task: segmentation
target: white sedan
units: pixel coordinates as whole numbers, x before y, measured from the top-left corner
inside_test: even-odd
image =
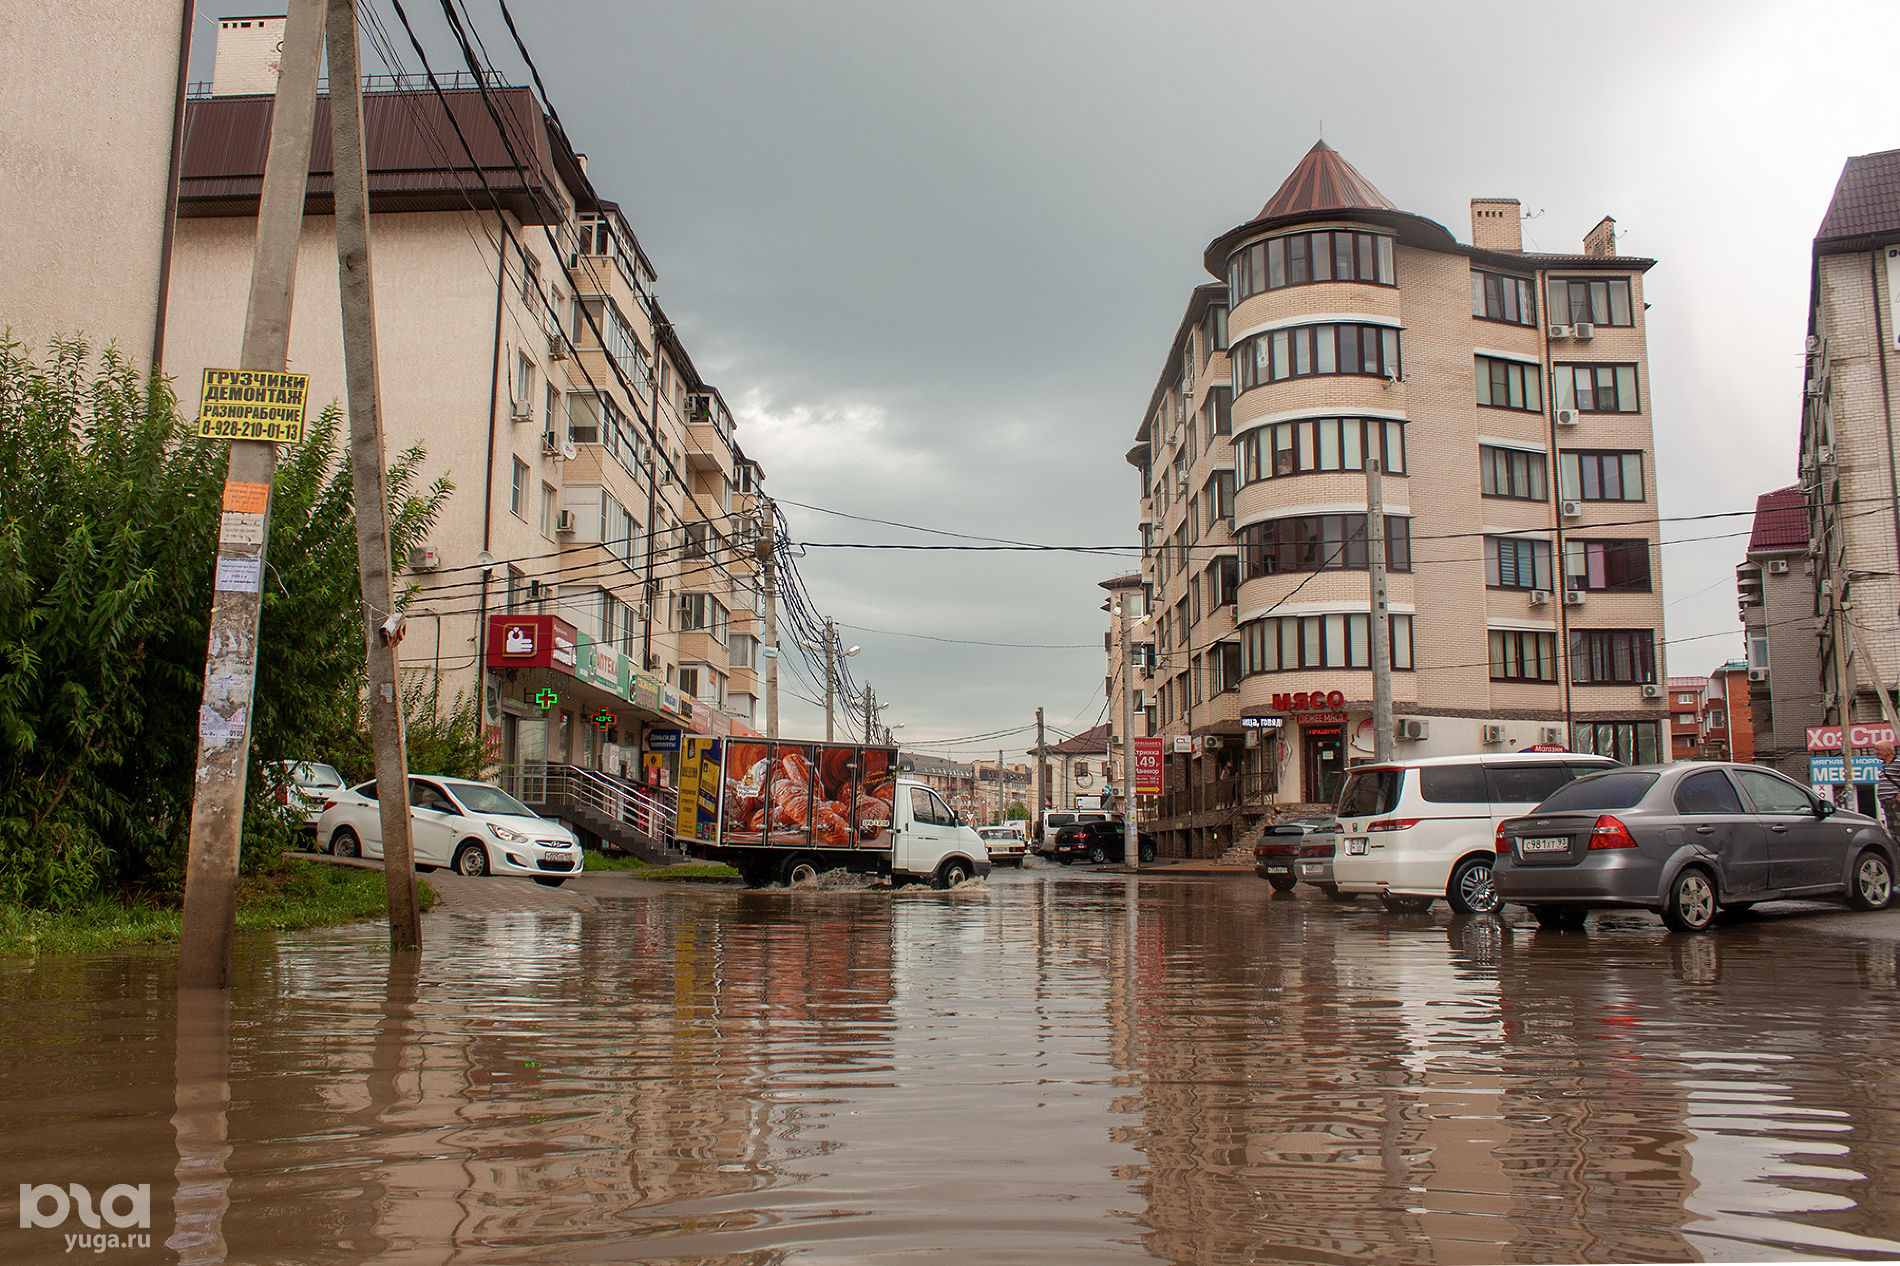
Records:
[[[461,779],[411,775],[409,787],[414,855],[418,870],[449,866],[462,875],[522,875],[548,886],[558,886],[584,866],[582,851],[571,829],[542,817],[493,784]],[[374,781],[329,793],[317,825],[317,839],[335,856],[381,858],[383,854],[378,788]]]

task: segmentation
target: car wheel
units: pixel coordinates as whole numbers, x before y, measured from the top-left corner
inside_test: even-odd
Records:
[[[1155,845],[1149,844],[1139,846],[1138,853],[1140,861],[1144,864],[1152,863],[1156,860],[1158,851]]]
[[[330,852],[337,857],[355,858],[361,856],[360,842],[355,832],[350,827],[341,827],[333,834],[330,844]]]
[[[1355,902],[1360,894],[1343,892],[1336,884],[1322,884],[1317,885],[1330,901],[1343,904]]]
[[[1585,925],[1588,912],[1584,910],[1544,905],[1528,907],[1541,928],[1554,931],[1581,930]]]
[[[1106,850],[1102,845],[1097,844],[1089,846],[1088,859],[1092,864],[1104,864],[1108,859]]]
[[[1273,890],[1278,893],[1289,893],[1295,888],[1297,881],[1294,877],[1278,875],[1268,876],[1268,881]]]
[[[567,876],[558,876],[545,875],[534,877],[535,882],[540,885],[555,888],[562,886],[566,881]]]
[[[1387,911],[1393,914],[1422,914],[1428,912],[1434,899],[1430,897],[1386,894],[1381,897],[1381,901]]]
[[[782,879],[787,887],[800,883],[814,882],[820,874],[816,861],[808,856],[798,855],[786,860],[782,870]]]
[[[419,873],[431,873],[439,869],[438,865],[426,863],[416,863],[413,868]]]
[[[453,859],[453,869],[461,876],[480,877],[489,874],[489,859],[485,847],[477,841],[467,841],[458,848]]]
[[[1851,908],[1866,911],[1879,910],[1889,905],[1893,897],[1892,870],[1887,858],[1874,848],[1865,848],[1857,857],[1846,899]]]
[[[943,864],[938,873],[936,886],[941,889],[952,889],[968,881],[973,873],[968,863],[960,859],[953,858]]]
[[[1719,903],[1715,882],[1708,872],[1697,866],[1684,867],[1671,884],[1662,914],[1663,921],[1670,930],[1680,933],[1697,933],[1707,930],[1713,922]]]
[[[1489,914],[1497,912],[1501,904],[1494,881],[1490,858],[1470,857],[1461,862],[1453,871],[1447,888],[1447,898],[1454,911],[1461,914]]]

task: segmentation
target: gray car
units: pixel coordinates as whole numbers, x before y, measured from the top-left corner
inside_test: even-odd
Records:
[[[1841,896],[1854,909],[1875,910],[1890,904],[1896,844],[1874,819],[1836,808],[1781,774],[1759,766],[1722,763],[1684,763],[1613,771],[1582,778],[1556,791],[1528,815],[1507,820],[1498,827],[1492,877],[1502,901],[1526,906],[1545,927],[1579,926],[1591,908],[1635,907],[1657,911],[1671,930],[1696,933],[1709,927],[1719,910],[1741,910],[1763,900]]]

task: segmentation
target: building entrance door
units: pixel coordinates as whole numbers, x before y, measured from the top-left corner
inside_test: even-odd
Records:
[[[1339,723],[1303,727],[1303,794],[1308,803],[1334,804],[1346,767],[1345,742],[1345,727]]]

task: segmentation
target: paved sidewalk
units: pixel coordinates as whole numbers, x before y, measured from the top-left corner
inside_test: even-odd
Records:
[[[443,869],[417,876],[432,887],[440,899],[435,911],[472,916],[499,913],[555,913],[598,908],[596,898],[568,887],[548,887],[520,877],[468,877]],[[377,870],[383,869],[381,861],[356,858],[339,858],[325,854],[299,853],[295,857],[327,864]]]

